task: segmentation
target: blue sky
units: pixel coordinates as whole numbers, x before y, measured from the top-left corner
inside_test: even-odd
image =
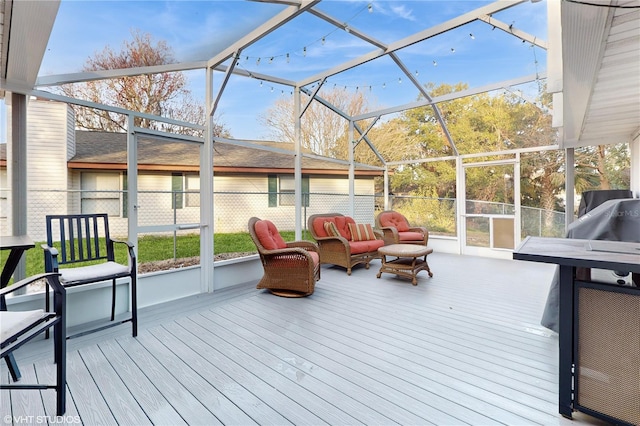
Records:
[[[279,12],[285,6],[240,0],[187,1],[90,1],[62,0],[58,15],[39,74],[46,75],[79,72],[87,59],[108,46],[118,51],[125,40],[130,40],[132,30],[150,33],[154,39],[167,41],[178,61],[205,60],[240,36]],[[421,82],[450,83],[464,82],[474,87],[546,70],[546,53],[542,50],[481,22],[475,22],[399,51],[398,55]],[[375,47],[313,16],[307,14],[274,32],[242,52],[239,66],[246,70],[296,80],[314,75],[321,71],[372,51]],[[485,1],[360,1],[356,0],[328,1],[324,0],[317,8],[385,43],[391,43],[489,3]],[[219,116],[235,137],[246,139],[268,138],[268,129],[261,128],[256,119],[279,97],[289,95],[291,89],[253,79],[233,77],[219,104]],[[388,57],[330,78],[326,87],[341,86],[354,91],[364,89],[370,98],[370,104],[387,107],[416,100],[418,92]],[[527,2],[494,15],[496,19],[546,40],[546,1],[535,3]],[[194,98],[204,101],[204,71],[187,72]]]

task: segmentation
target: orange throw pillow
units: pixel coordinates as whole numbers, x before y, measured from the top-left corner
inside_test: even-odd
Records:
[[[352,241],[362,241],[375,240],[376,236],[370,224],[355,224],[349,223],[348,225],[352,237]]]
[[[335,223],[330,221],[325,221],[323,226],[324,226],[325,233],[329,236],[339,237],[340,235]]]

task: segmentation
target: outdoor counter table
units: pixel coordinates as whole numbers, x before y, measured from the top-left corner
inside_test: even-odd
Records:
[[[607,413],[600,409],[583,406],[581,402],[576,400],[580,394],[579,389],[573,389],[574,378],[577,386],[580,386],[579,370],[578,335],[579,330],[574,321],[579,321],[578,308],[582,308],[576,298],[580,288],[594,288],[602,294],[616,294],[629,295],[634,302],[628,306],[636,306],[640,297],[640,288],[608,284],[588,283],[575,279],[575,268],[580,267],[632,272],[636,274],[640,273],[640,243],[562,238],[527,237],[516,249],[513,254],[513,259],[555,264],[559,265],[559,306],[559,413],[570,419],[575,409],[608,420],[620,421],[615,412]],[[615,348],[608,348],[608,358],[624,356],[625,362],[632,363],[637,354],[625,353],[616,353]],[[631,418],[622,419],[622,423],[637,424],[640,420],[639,408],[631,407]],[[610,312],[601,318],[604,323],[623,314],[612,307]],[[640,397],[636,382],[625,396],[636,400]],[[617,395],[613,392],[620,389],[612,389],[612,395]],[[602,339],[609,337],[603,334]],[[627,406],[622,411],[627,412]]]

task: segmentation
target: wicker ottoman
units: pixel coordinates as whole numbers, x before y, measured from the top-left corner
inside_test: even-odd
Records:
[[[382,264],[376,278],[380,278],[382,273],[392,273],[401,276],[411,278],[413,285],[417,285],[417,280],[416,276],[421,270],[426,270],[431,278],[433,275],[427,262],[427,255],[432,253],[433,249],[418,245],[412,244],[394,244],[380,247],[377,252],[381,255]]]

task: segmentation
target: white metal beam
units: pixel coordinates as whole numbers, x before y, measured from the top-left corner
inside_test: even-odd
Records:
[[[76,73],[70,73],[37,77],[35,85],[36,87],[56,86],[64,84],[101,80],[120,77],[183,71],[202,69],[206,68],[206,61],[196,61],[190,62],[140,67],[135,67],[123,69],[116,69],[87,71]]]
[[[99,70],[88,72],[73,73],[45,76],[40,77],[36,80],[35,87],[57,86],[64,84],[101,80],[112,78],[169,72],[177,72],[201,69],[206,69],[207,65],[206,61],[198,61],[196,62],[190,62],[143,67],[139,67],[113,70]],[[234,68],[233,74],[257,79],[293,87],[297,84],[293,81],[273,76]],[[228,67],[221,64],[214,68],[215,71],[226,72]]]
[[[225,72],[223,80],[221,86],[218,91],[216,98],[210,106],[209,115],[210,116],[206,118],[209,120],[213,117],[217,109],[217,107],[227,85],[230,77],[234,70],[236,65],[236,58],[238,58],[241,52],[239,49],[234,55],[230,65]],[[211,74],[211,78],[213,77]]]
[[[355,36],[381,49],[386,50],[387,46],[386,44],[351,26],[346,23],[342,22],[323,12],[315,8],[311,8],[308,12],[341,29],[346,31]]]
[[[417,101],[385,109],[366,113],[352,117],[357,121],[375,117],[379,115],[384,115],[396,113],[411,109],[465,97],[496,90],[499,90],[505,87],[515,86],[533,81],[537,79],[542,79],[546,77],[545,73],[540,73],[516,78],[501,82],[488,84],[477,88],[469,89],[451,93],[433,98],[431,101],[427,100]]]
[[[481,16],[493,14],[527,1],[528,0],[501,0],[490,4],[420,32],[388,45],[386,49],[381,48],[325,71],[300,81],[299,86],[305,86],[319,80],[324,77],[328,77],[342,72],[383,56],[387,54],[420,42],[476,20]]]
[[[492,17],[488,15],[484,15],[479,17],[478,19],[491,25],[495,28],[502,30],[524,41],[528,42],[545,50],[547,50],[548,46],[547,42],[516,28],[511,24],[507,24]]]
[[[309,9],[322,0],[304,0],[298,4],[290,6],[255,29],[207,61],[207,67],[215,67],[225,61],[232,56],[235,51],[242,50],[284,25]]]

